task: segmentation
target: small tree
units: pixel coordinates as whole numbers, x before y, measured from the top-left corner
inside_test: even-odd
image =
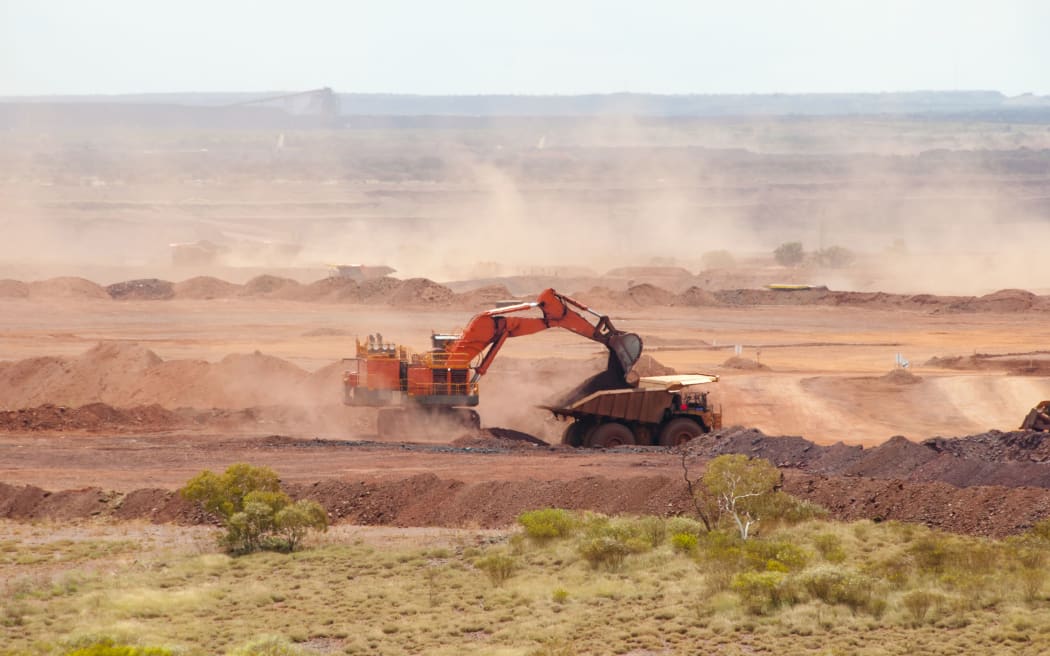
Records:
[[[804,252],[802,242],[786,242],[777,247],[774,252],[774,256],[777,263],[783,266],[796,266],[802,262],[804,258]]]
[[[852,251],[840,246],[831,246],[818,251],[814,254],[813,258],[819,265],[834,268],[843,268],[848,266],[854,262],[856,258]]]
[[[312,529],[322,531],[327,530],[327,515],[323,507],[315,501],[301,500],[293,504],[291,498],[280,490],[278,477],[272,469],[240,463],[230,466],[221,476],[206,470],[189,481],[180,492],[184,498],[201,504],[206,511],[222,516],[227,532],[222,541],[229,550],[236,553],[248,553],[266,548],[293,551],[298,548],[307,531]]]
[[[717,500],[719,510],[732,518],[743,540],[748,539],[752,526],[760,520],[759,514],[773,497],[781,481],[780,473],[773,464],[766,460],[757,458],[749,459],[746,455],[730,454],[717,457],[709,463],[703,478],[704,485],[709,493]]]

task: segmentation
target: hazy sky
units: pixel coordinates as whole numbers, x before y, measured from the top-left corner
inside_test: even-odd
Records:
[[[653,0],[432,0],[321,1],[317,0],[0,0],[0,95],[210,91],[298,90],[328,85],[341,92],[568,94],[623,91],[672,93],[811,92],[941,89],[995,89],[1011,95],[1026,92],[1050,94],[1050,1],[1034,0],[750,0],[695,1]]]

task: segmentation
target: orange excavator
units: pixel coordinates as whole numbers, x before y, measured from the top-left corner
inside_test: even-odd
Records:
[[[534,302],[518,303],[482,312],[472,318],[461,334],[431,334],[432,349],[425,353],[412,353],[405,347],[385,342],[380,334],[370,335],[366,342],[356,341],[356,357],[346,360],[348,368],[344,375],[344,404],[380,407],[377,425],[379,436],[395,436],[408,429],[413,419],[422,426],[444,420],[463,427],[480,428],[480,418],[473,408],[479,404],[479,379],[485,374],[507,339],[533,334],[552,328],[563,328],[606,346],[610,352],[609,367],[624,379],[642,354],[642,341],[638,335],[615,329],[608,317],[553,289],[545,289]],[[517,315],[529,310],[539,310],[541,317]],[[583,313],[593,316],[596,321],[590,322]]]

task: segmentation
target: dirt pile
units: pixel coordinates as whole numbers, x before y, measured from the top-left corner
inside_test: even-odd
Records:
[[[144,430],[153,431],[169,430],[184,425],[184,419],[177,413],[156,405],[119,409],[100,402],[73,408],[49,405],[11,411],[0,411],[0,431],[140,431]]]
[[[388,277],[372,278],[356,281],[349,278],[331,277],[304,285],[295,280],[271,275],[259,275],[241,286],[204,275],[175,284],[155,279],[125,281],[104,288],[82,278],[59,278],[27,283],[14,280],[0,280],[0,298],[113,298],[121,300],[218,299],[235,296],[272,298],[298,301],[387,305],[409,307],[452,307],[476,310],[516,296],[505,284],[494,282],[481,288],[453,282],[452,287],[423,278],[404,280]],[[572,294],[584,303],[607,310],[649,307],[766,306],[853,306],[889,310],[905,310],[929,313],[1009,313],[1050,312],[1050,296],[1040,296],[1024,290],[1008,289],[981,296],[945,296],[833,291],[823,287],[789,291],[741,288],[735,289],[702,287],[696,286],[697,278],[673,268],[645,268],[662,273],[624,278],[610,275],[600,279],[590,278],[590,289]],[[572,279],[551,279],[542,285],[534,284],[529,288],[541,288],[549,283],[564,288]],[[453,288],[466,290],[458,294]]]
[[[242,286],[209,276],[199,276],[174,284],[173,289],[176,298],[206,300],[228,298],[236,296],[241,292]]]
[[[27,298],[30,292],[29,287],[26,283],[20,281],[8,279],[0,279],[0,298]]]
[[[174,298],[175,294],[174,284],[168,281],[156,279],[140,279],[116,283],[105,288],[107,292],[114,300],[168,300]]]
[[[10,362],[0,362],[0,409],[30,408],[42,405],[79,406],[99,402],[118,407],[159,404],[165,407],[228,408],[291,404],[313,405],[339,402],[339,385],[343,365],[337,361],[312,374],[282,359],[260,353],[232,354],[215,363],[197,360],[163,360],[151,351],[135,343],[103,342],[81,355],[72,357],[42,357]]]
[[[458,297],[452,290],[445,286],[424,278],[414,278],[403,281],[392,294],[387,297],[386,303],[393,306],[400,307],[435,306],[450,305]]]
[[[82,278],[74,277],[59,277],[46,280],[31,282],[27,285],[30,297],[49,298],[61,298],[106,299],[111,298],[106,290],[95,283]]]
[[[478,527],[497,528],[511,525],[522,511],[551,506],[613,514],[622,513],[672,515],[692,512],[682,478],[665,476],[642,476],[620,479],[591,476],[567,480],[488,481],[469,483],[425,473],[404,478],[386,479],[331,479],[286,486],[293,498],[306,498],[321,502],[333,520],[369,525]],[[908,482],[851,477],[824,477],[788,470],[784,482],[785,491],[827,508],[834,518],[842,520],[872,519],[920,522],[943,530],[998,537],[1019,533],[1050,514],[1050,490],[1034,488],[975,487],[959,488],[943,483]],[[50,492],[34,486],[16,486],[0,483],[0,517],[25,520],[42,519],[69,520],[99,516],[187,524],[214,523],[214,519],[170,490],[146,488],[123,494],[88,488]]]
[[[903,368],[897,368],[878,378],[878,380],[896,385],[910,385],[917,384],[922,382],[922,378]]]
[[[705,307],[718,305],[719,301],[712,292],[693,286],[687,289],[678,295],[674,304],[689,307]]]
[[[241,295],[248,296],[269,296],[286,297],[302,285],[296,280],[270,275],[261,275],[253,278],[248,281],[242,286]]]
[[[625,389],[631,387],[625,378],[625,373],[619,360],[614,354],[610,352],[607,361],[605,369],[589,377],[579,384],[551,401],[548,405],[559,407],[567,407],[598,391]],[[650,376],[674,374],[675,370],[660,363],[650,355],[642,355],[633,368],[631,374],[639,376]]]
[[[732,356],[724,361],[721,366],[728,368],[740,370],[761,371],[768,371],[771,369],[766,365],[762,364],[756,360],[739,356]]]
[[[661,363],[652,356],[647,354],[642,354],[631,370],[641,377],[672,375],[678,373],[675,369]]]
[[[968,371],[1001,371],[1014,375],[1033,375],[1037,376],[1050,375],[1050,351],[1042,350],[1020,353],[990,354],[979,353],[966,356],[935,356],[925,362],[923,366]]]
[[[732,427],[708,435],[691,443],[687,452],[706,459],[728,453],[736,453],[767,459],[779,466],[797,469],[814,474],[927,482],[938,481],[961,487],[993,485],[1008,487],[1036,486],[1050,489],[1050,434],[1023,431],[1003,433],[997,431],[959,438],[934,438],[918,443],[896,436],[878,446],[867,449],[840,443],[829,446],[818,445],[796,436],[770,437],[755,429]]]

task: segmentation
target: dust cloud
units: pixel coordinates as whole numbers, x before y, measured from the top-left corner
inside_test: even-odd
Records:
[[[771,282],[807,282],[844,290],[977,295],[1003,288],[1050,289],[1050,274],[1030,261],[1031,245],[1050,242],[1045,200],[1050,184],[1039,149],[1050,144],[1050,132],[1035,125],[968,124],[904,117],[872,122],[859,118],[649,119],[621,117],[464,120],[454,129],[389,125],[334,131],[253,128],[151,129],[147,126],[43,130],[15,125],[0,135],[0,227],[0,277],[30,280],[62,275],[79,275],[103,284],[143,276],[177,281],[208,274],[237,283],[267,272],[305,282],[323,277],[331,264],[358,263],[393,266],[397,276],[453,281],[530,277],[590,288],[612,269],[628,267],[682,267],[703,288],[758,286]],[[799,241],[810,255],[837,245],[853,254],[846,267],[808,263],[791,269],[776,266],[771,252],[787,241]],[[725,250],[738,273],[710,270],[705,254]],[[631,282],[629,275],[606,286],[622,288]]]

